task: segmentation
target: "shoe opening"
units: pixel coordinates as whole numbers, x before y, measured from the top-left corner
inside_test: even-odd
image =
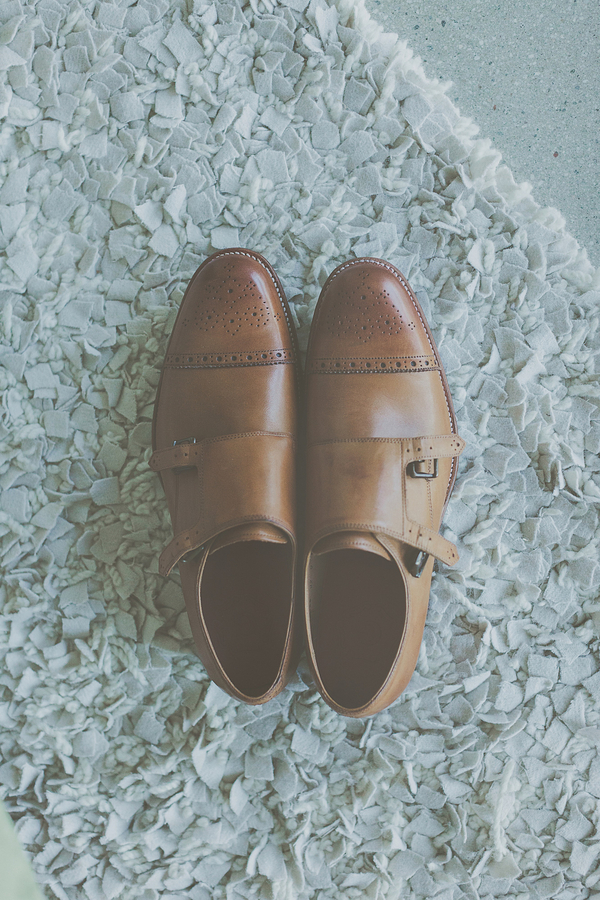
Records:
[[[354,549],[342,549],[311,556],[309,576],[311,630],[317,667],[325,689],[335,703],[347,709],[357,709],[368,703],[378,692],[387,678],[397,653],[403,633],[406,613],[406,599],[404,582],[396,563],[372,552]]]
[[[292,593],[292,549],[289,543],[272,543],[264,541],[244,540],[223,547],[209,554],[201,580],[200,593],[200,604],[206,627],[221,666],[235,688],[250,697],[257,698],[265,694],[276,681],[283,658],[289,618]]]

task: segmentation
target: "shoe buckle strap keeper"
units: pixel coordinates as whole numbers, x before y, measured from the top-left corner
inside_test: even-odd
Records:
[[[313,512],[307,524],[307,547],[311,548],[322,537],[342,530],[356,530],[387,534],[418,550],[412,568],[413,577],[420,577],[429,554],[451,566],[458,561],[458,552],[455,546],[431,528],[412,520],[407,504],[406,481],[410,478],[434,478],[438,476],[437,459],[459,457],[466,444],[457,434],[407,438],[364,438],[323,441],[309,445],[307,463],[312,475],[310,483],[313,494],[307,505]],[[419,464],[433,460],[433,471],[422,471]],[[361,497],[365,499],[361,510]]]
[[[270,522],[283,530],[294,546],[295,496],[294,478],[289,475],[295,471],[295,443],[291,434],[277,432],[257,431],[213,437],[198,441],[191,438],[175,441],[173,446],[154,452],[149,461],[150,468],[156,472],[168,469],[197,468],[201,499],[198,521],[193,527],[177,534],[162,552],[159,561],[159,574],[166,576],[178,562],[230,527],[249,522]]]

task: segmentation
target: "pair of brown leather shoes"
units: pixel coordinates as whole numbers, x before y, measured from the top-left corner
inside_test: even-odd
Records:
[[[414,294],[399,270],[385,261],[363,257],[340,265],[325,282],[313,319],[307,356],[305,388],[301,384],[297,342],[289,308],[277,275],[263,256],[240,247],[216,252],[199,267],[185,292],[169,343],[156,398],[150,467],[161,475],[175,536],[160,557],[159,570],[165,576],[178,563],[184,596],[198,652],[212,680],[234,697],[254,705],[266,702],[282,690],[299,661],[304,637],[310,666],[320,693],[331,707],[345,716],[364,717],[384,709],[401,694],[415,668],[425,623],[434,557],[452,565],[458,558],[456,548],[438,534],[464,443],[457,435],[451,397],[433,338]],[[299,519],[303,522],[303,546],[298,547]],[[297,484],[305,485],[297,502]]]

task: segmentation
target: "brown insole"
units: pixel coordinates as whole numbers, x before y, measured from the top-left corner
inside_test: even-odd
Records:
[[[343,549],[314,556],[311,565],[311,625],[317,665],[327,692],[336,703],[348,709],[362,707],[378,692],[389,672],[399,647],[405,620],[405,592],[403,580],[396,564],[372,553],[361,550]]]
[[[291,546],[259,541],[243,541],[225,547],[209,555],[201,581],[200,602],[206,625],[217,656],[224,670],[236,688],[249,696],[258,697],[265,693],[276,679],[282,660],[290,610],[292,590]]]

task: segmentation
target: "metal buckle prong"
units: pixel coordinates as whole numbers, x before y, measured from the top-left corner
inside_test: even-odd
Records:
[[[407,474],[413,478],[417,478],[432,479],[438,477],[438,458],[433,459],[434,465],[433,473],[426,472],[422,472],[416,469],[416,464],[424,460],[414,460],[410,462],[407,467]]]

